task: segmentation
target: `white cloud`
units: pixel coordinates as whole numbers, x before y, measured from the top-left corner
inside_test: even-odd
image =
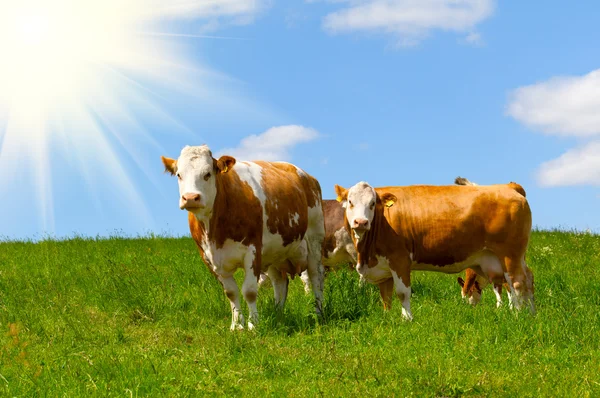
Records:
[[[600,68],[582,76],[556,77],[544,82],[518,88],[512,92],[507,111],[510,116],[532,128],[537,128],[546,133],[567,136],[589,137],[600,134]]]
[[[224,149],[219,152],[219,156],[225,154],[236,157],[241,160],[253,160],[284,161],[290,159],[290,150],[297,145],[301,143],[311,141],[317,138],[319,134],[316,130],[302,126],[296,125],[288,125],[284,126],[273,127],[261,134],[249,136],[243,139],[237,147]]]
[[[585,185],[600,185],[600,141],[595,141],[581,147],[574,149],[568,151],[559,157],[550,161],[544,163],[539,167],[537,178],[540,185],[549,187],[554,186]]]
[[[341,0],[333,1],[337,3],[348,3],[347,7],[327,15],[324,20],[323,25],[326,30],[332,33],[342,33],[354,31],[388,33],[395,37],[399,45],[412,45],[416,44],[434,30],[440,30],[456,32],[469,32],[479,23],[491,16],[494,10],[495,0]]]
[[[128,0],[134,2],[140,2],[150,3],[145,7],[147,15],[154,20],[157,16],[163,19],[175,19],[206,20],[207,22],[199,29],[202,31],[215,30],[225,23],[243,25],[251,23],[260,12],[271,5],[272,0],[171,0],[167,1],[161,0]]]
[[[511,93],[507,109],[507,114],[530,128],[549,134],[567,137],[589,138],[600,135],[600,68],[582,76],[566,76],[554,77],[546,81],[518,88]],[[585,185],[600,185],[600,141],[595,140],[569,150],[559,157],[541,164],[537,172],[537,179],[540,185],[549,187],[554,186]]]

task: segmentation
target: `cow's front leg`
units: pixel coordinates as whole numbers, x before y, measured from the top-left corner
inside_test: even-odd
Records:
[[[402,314],[404,318],[411,321],[413,317],[410,307],[411,290],[410,275],[410,259],[407,255],[406,258],[402,258],[394,259],[390,265],[390,269],[393,277],[396,293],[402,304]]]
[[[393,294],[394,286],[394,280],[395,279],[391,278],[384,281],[378,284],[380,291],[380,295],[383,303],[383,307],[386,311],[391,309],[392,303]]]
[[[235,280],[232,276],[225,277],[223,276],[219,276],[219,279],[223,286],[226,295],[230,301],[230,303],[232,314],[232,321],[230,329],[233,331],[237,329],[241,330],[244,329],[244,324],[245,322],[244,317],[241,311],[239,296],[239,289]]]
[[[248,327],[251,331],[258,322],[257,298],[258,286],[258,279],[254,271],[254,267],[260,267],[260,265],[255,263],[255,250],[252,245],[250,249],[244,258],[244,264],[245,276],[242,288],[242,292],[248,306],[249,313]]]

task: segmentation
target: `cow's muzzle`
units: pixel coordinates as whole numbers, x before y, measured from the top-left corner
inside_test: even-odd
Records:
[[[356,238],[359,239],[370,229],[369,221],[366,219],[358,219],[358,218],[353,221],[352,225],[352,229]]]
[[[201,204],[201,198],[200,194],[196,193],[187,193],[183,195],[182,195],[180,199],[180,209],[185,210],[189,210],[198,209],[202,207]]]

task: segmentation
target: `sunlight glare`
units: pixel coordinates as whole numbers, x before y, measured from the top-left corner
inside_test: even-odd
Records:
[[[135,150],[142,143],[156,145],[136,117],[141,111],[151,115],[161,115],[149,92],[148,84],[166,87],[170,90],[201,90],[188,79],[189,72],[200,70],[196,62],[190,62],[176,39],[152,33],[164,18],[173,18],[172,9],[154,0],[85,0],[3,0],[0,4],[0,174],[0,188],[17,175],[17,168],[28,166],[36,176],[33,184],[41,198],[40,205],[46,229],[52,230],[51,146],[71,151],[65,155],[78,161],[78,167],[84,171],[91,164],[100,164],[116,185],[115,189],[121,192],[135,204],[140,217],[148,217],[134,185],[125,171],[110,137],[141,166],[141,160]],[[202,0],[188,0],[187,5],[201,4]]]

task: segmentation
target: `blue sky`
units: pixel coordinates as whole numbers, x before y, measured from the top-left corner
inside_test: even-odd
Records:
[[[50,234],[54,236],[162,233],[187,235],[186,214],[178,208],[177,180],[163,173],[160,155],[177,157],[183,146],[207,143],[214,152],[252,158],[256,154],[293,162],[319,179],[325,198],[334,198],[333,184],[349,186],[363,179],[374,185],[450,184],[458,174],[483,185],[516,181],[525,187],[536,227],[600,231],[599,195],[600,171],[600,82],[597,17],[600,4],[579,1],[577,8],[558,1],[504,2],[477,0],[456,1],[453,8],[444,0],[277,1],[226,0],[222,7],[189,9],[153,18],[151,28],[156,32],[205,37],[162,36],[156,42],[169,49],[183,56],[187,67],[162,65],[161,74],[151,74],[125,65],[110,66],[142,88],[125,91],[120,87],[106,94],[115,105],[91,113],[105,138],[89,133],[66,106],[47,117],[44,137],[21,133],[23,152],[8,142],[10,104],[0,108],[0,142],[5,147],[0,157],[0,236],[12,239],[37,238]],[[97,92],[79,94],[84,101],[98,101]],[[45,141],[44,151],[31,151],[31,144]],[[91,76],[102,83],[105,76]]]

